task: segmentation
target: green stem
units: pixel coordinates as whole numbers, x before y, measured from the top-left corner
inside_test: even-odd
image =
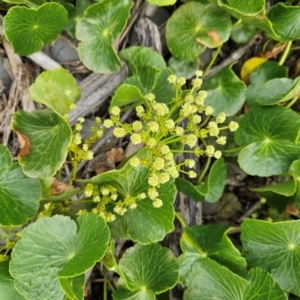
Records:
[[[69,181],[70,183],[76,179],[77,167],[78,163],[76,160],[72,162],[72,168],[71,175]]]
[[[105,266],[103,264],[103,270],[104,280],[103,295],[103,299],[106,300],[107,300],[107,284],[108,280],[107,279],[107,270]]]
[[[222,150],[222,153],[231,153],[239,151],[243,149],[243,146],[241,146],[236,148],[230,149],[228,149]]]
[[[285,106],[288,108],[290,108],[298,99],[298,97],[296,96]]]
[[[175,216],[181,225],[182,228],[186,227],[186,225],[184,221],[178,212],[175,211]]]
[[[202,77],[203,79],[205,76],[211,68],[215,62],[221,50],[222,46],[222,45],[218,47],[215,52],[209,64],[205,70]]]
[[[292,41],[289,41],[287,44],[287,45],[281,58],[279,62],[279,65],[283,65],[287,57],[292,45]]]
[[[211,161],[211,157],[208,157],[207,162],[206,160],[206,164],[197,181],[197,182],[199,185],[202,181],[210,166]]]

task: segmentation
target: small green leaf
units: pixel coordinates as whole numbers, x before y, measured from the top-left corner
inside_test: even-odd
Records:
[[[136,103],[136,105],[142,104],[146,101],[145,100],[139,89],[136,86],[127,84],[121,84],[117,89],[113,97],[111,102],[110,107],[117,106],[124,106],[129,104]]]
[[[79,45],[78,50],[79,56],[83,63],[91,70],[98,73],[115,73],[119,71],[121,67],[121,63],[113,44],[124,28],[129,17],[130,10],[134,3],[130,0],[104,0],[99,3],[97,3],[90,6],[85,10],[84,17],[79,20],[76,29],[76,36],[81,42]]]
[[[46,71],[37,77],[36,81],[31,85],[29,90],[31,98],[35,101],[43,104],[50,108],[60,115],[64,115],[69,113],[70,109],[70,104],[75,103],[79,99],[81,94],[81,90],[77,84],[75,78],[67,71],[63,68],[56,68],[58,69]]]
[[[231,37],[234,42],[238,44],[245,44],[250,41],[252,37],[256,34],[257,30],[257,29],[254,25],[241,23],[236,26],[234,26],[231,32]]]
[[[142,200],[137,200],[137,207],[134,209],[130,209],[122,216],[117,216],[116,220],[112,223],[112,228],[117,228],[116,233],[113,231],[112,235],[126,233],[135,241],[145,244],[162,240],[166,234],[173,230],[174,211],[173,204],[175,200],[176,190],[173,180],[170,181],[160,186],[157,190],[159,194],[159,198],[163,201],[162,207],[156,209],[153,205],[153,201],[147,197]],[[101,174],[83,182],[90,182],[100,186],[107,185],[112,185],[116,187],[121,198],[131,196],[136,197],[139,193],[147,192],[150,186],[148,182],[148,177],[150,173],[149,169],[140,167],[132,167],[128,161],[121,169],[114,170]],[[149,158],[149,150],[143,149],[135,155],[141,159]]]
[[[300,209],[300,160],[295,160],[291,165],[290,169],[292,173],[293,177],[296,187],[296,192],[294,195],[294,199],[293,199],[295,204],[298,209]]]
[[[245,275],[247,263],[240,253],[233,245],[226,233],[230,230],[228,226],[218,225],[212,225],[206,226],[200,225],[202,226],[185,227],[180,243],[183,253],[179,258],[180,268],[180,278],[183,283],[185,278],[188,273],[189,273],[194,262],[204,259],[209,258],[226,267],[238,274]]]
[[[67,154],[67,148],[71,141],[72,131],[67,121],[63,117],[50,110],[46,109],[44,110],[38,110],[31,112],[27,112],[20,110],[16,112],[13,116],[12,128],[18,133],[20,141],[24,144],[19,155],[19,162],[25,174],[31,177],[38,177],[45,178],[52,177],[62,165],[65,161]]]
[[[176,178],[176,186],[178,190],[191,197],[197,201],[203,201],[204,199],[209,202],[215,202],[219,200],[223,192],[226,180],[227,168],[222,157],[214,162],[210,170],[210,172],[204,184],[200,185],[193,185],[189,182],[181,178]]]
[[[300,77],[294,80],[287,78],[276,78],[268,81],[260,87],[257,91],[255,95],[255,101],[262,105],[272,105],[277,103],[284,102],[300,95],[299,93]]]
[[[9,272],[9,263],[10,262],[6,261],[4,262],[0,262],[0,284],[1,298],[4,299],[11,300],[26,300],[23,296],[19,294],[14,285],[14,281]]]
[[[18,163],[12,163],[12,157],[7,147],[0,144],[0,163],[1,167],[0,180],[0,224],[4,226],[17,226],[25,224],[29,219],[33,218],[37,211],[39,206],[39,202],[42,196],[40,183],[38,179],[28,178],[22,171]]]
[[[213,107],[214,109],[214,116],[222,112],[225,112],[227,116],[231,116],[235,114],[243,105],[246,99],[246,94],[247,90],[246,86],[243,81],[238,78],[232,70],[232,66],[227,66],[229,67],[224,68],[216,74],[203,83],[202,88],[208,92],[208,95],[204,103]]]
[[[195,61],[198,55],[202,53],[205,49],[205,47],[213,48],[218,47],[227,41],[229,38],[231,30],[231,23],[229,15],[225,14],[223,10],[213,4],[205,5],[195,2],[191,2],[179,7],[173,14],[167,23],[166,30],[166,36],[168,48],[174,57],[187,61]]]
[[[7,14],[4,18],[3,24],[6,37],[13,47],[15,52],[21,55],[29,55],[42,49],[44,45],[48,44],[57,38],[66,25],[68,13],[64,7],[57,3],[54,2],[50,3],[46,3],[35,9],[31,9],[24,7],[17,7],[17,6],[10,8]]]
[[[198,60],[192,61],[193,62],[188,62],[178,59],[172,56],[168,62],[168,64],[169,66],[177,76],[181,76],[187,79],[191,79],[195,74],[199,67],[199,63]]]
[[[172,5],[176,3],[176,0],[147,0],[150,4],[160,6],[167,6]]]
[[[165,291],[173,287],[176,283],[178,279],[178,264],[170,250],[158,244],[142,245],[137,244],[133,247],[128,249],[122,257],[119,263],[120,268],[124,274],[127,274],[130,279],[134,284],[134,290],[131,291],[127,289],[124,283],[115,290],[112,297],[116,300],[134,299],[139,300],[156,300],[155,294]]]
[[[300,259],[300,254],[299,250],[300,246],[300,238],[299,231],[300,221],[289,221],[274,223],[267,222],[258,220],[246,219],[243,223],[241,228],[242,232],[242,242],[244,247],[246,259],[253,266],[257,266],[270,273],[278,284],[285,290],[299,296],[300,294],[300,288],[299,284],[300,278],[300,265],[297,263]]]
[[[22,233],[22,239],[17,243],[12,252],[12,259],[10,263],[10,271],[15,280],[15,284],[18,291],[28,299],[62,300],[65,294],[60,286],[58,278],[65,278],[77,276],[83,273],[103,257],[107,249],[109,240],[109,230],[103,219],[92,213],[80,215],[77,220],[77,224],[68,217],[56,215],[51,218],[47,217],[39,219],[24,229]]]
[[[64,291],[68,296],[71,299],[78,300],[82,300],[84,295],[84,288],[85,278],[85,274],[80,274],[80,275],[73,277],[69,278],[65,278],[59,277],[59,282],[61,286]]]
[[[255,95],[258,89],[264,84],[268,81],[275,78],[282,78],[287,77],[287,68],[278,64],[277,62],[271,61],[266,61],[250,74],[249,78],[251,83],[248,87],[247,94],[247,104],[251,107],[258,106],[257,102],[253,99],[255,99]]]
[[[140,78],[143,83],[143,78],[147,77],[147,73],[150,67],[159,70],[166,68],[166,64],[164,58],[157,52],[147,47],[138,46],[140,47],[130,47],[123,50],[119,53],[121,58],[125,61],[129,68],[131,73],[136,76],[140,77]]]
[[[282,3],[277,3],[276,5],[272,6],[267,15],[273,25],[275,31],[281,38],[281,40],[287,41],[291,41],[299,38],[300,34],[300,6],[287,6]]]
[[[241,167],[245,172],[251,175],[266,176],[276,175],[287,171],[292,162],[300,157],[300,145],[296,143],[300,126],[300,119],[298,115],[291,110],[284,107],[275,106],[277,107],[263,107],[250,109],[245,115],[241,117],[239,123],[240,127],[235,133],[235,139],[238,145],[244,146],[243,150],[240,152],[238,160]]]

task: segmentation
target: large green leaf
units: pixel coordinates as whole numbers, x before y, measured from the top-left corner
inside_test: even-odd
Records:
[[[75,78],[67,71],[63,68],[57,68],[57,69],[44,72],[38,76],[35,82],[31,86],[29,90],[32,99],[45,105],[61,115],[69,114],[70,109],[70,104],[75,102],[80,98],[81,92],[79,87],[76,82]]]
[[[300,235],[299,231],[300,221],[289,221],[273,223],[257,220],[247,219],[242,223],[242,241],[244,248],[247,261],[253,266],[258,266],[270,273],[278,284],[285,290],[300,296],[300,287],[299,283],[300,279],[300,254],[299,250],[300,244]]]
[[[181,238],[180,243],[183,253],[179,258],[180,268],[180,278],[183,283],[186,276],[191,270],[192,266],[196,261],[209,258],[230,269],[231,271],[241,275],[245,275],[247,265],[245,260],[237,249],[233,245],[226,233],[230,230],[228,226],[218,225],[212,225],[208,226],[200,225],[202,226],[185,227],[184,232]]]
[[[25,174],[31,177],[39,177],[44,178],[51,177],[55,174],[65,161],[67,154],[67,148],[71,141],[72,131],[67,121],[61,116],[50,110],[46,109],[44,110],[38,110],[31,112],[27,112],[20,110],[16,112],[13,116],[12,128],[18,133],[21,143],[22,149],[19,155],[19,162]]]
[[[135,241],[145,244],[158,241],[163,239],[165,235],[173,230],[174,211],[173,204],[175,200],[176,190],[173,180],[159,186],[157,190],[159,194],[159,198],[163,201],[162,207],[156,209],[153,205],[153,201],[147,197],[142,200],[137,200],[137,207],[134,209],[130,209],[122,216],[117,216],[116,220],[112,223],[112,227],[117,229],[112,231],[112,235],[118,237],[123,237],[122,233],[127,233]],[[83,182],[90,182],[100,186],[107,185],[112,185],[116,187],[121,198],[130,196],[135,197],[140,193],[147,192],[150,187],[148,181],[148,177],[150,173],[149,169],[141,167],[132,167],[128,161],[122,168],[107,172],[94,177]],[[148,157],[148,150],[143,149],[135,155],[141,159]]]
[[[295,97],[300,97],[299,87],[300,83],[300,77],[294,80],[287,78],[274,78],[276,79],[269,80],[258,89],[255,95],[255,99],[259,104],[264,105],[271,105],[289,100]]]
[[[119,265],[122,272],[127,275],[134,285],[134,290],[128,290],[124,282],[120,283],[118,289],[114,291],[113,298],[116,300],[134,299],[139,300],[156,300],[155,294],[165,291],[173,287],[176,283],[178,279],[178,264],[170,250],[158,244],[142,245],[138,244],[127,250],[120,260]]]
[[[14,281],[9,272],[9,263],[10,262],[6,261],[0,263],[0,283],[1,299],[14,300],[25,300],[25,298],[19,294],[14,285]]]
[[[300,154],[300,145],[296,144],[300,127],[300,119],[298,115],[291,110],[284,107],[277,107],[263,107],[250,109],[245,115],[241,117],[239,123],[240,127],[235,133],[235,139],[238,145],[244,146],[243,150],[240,152],[238,160],[240,165],[245,172],[251,175],[266,176],[275,175],[286,172],[293,161],[299,158]]]
[[[187,288],[184,294],[184,300],[196,300],[194,299],[209,300],[213,299],[232,300],[287,300],[287,296],[274,281],[272,277],[267,273],[259,269],[250,270],[249,281],[246,280],[234,274],[226,268],[221,266],[211,259],[207,258],[194,263],[192,270],[187,276],[186,281]]]
[[[243,105],[246,99],[246,95],[247,89],[245,83],[236,76],[232,70],[232,66],[227,66],[229,67],[224,68],[206,81],[201,87],[209,93],[205,101],[206,105],[214,106],[214,115],[217,115],[222,112],[225,112],[227,116],[231,116],[235,114]]]
[[[209,202],[215,202],[219,200],[223,192],[226,180],[227,170],[226,164],[224,162],[224,158],[220,158],[214,162],[210,170],[210,172],[204,184],[198,185],[193,185],[189,182],[182,178],[176,178],[176,186],[178,190],[191,197],[197,201],[203,201],[204,199]]]
[[[78,218],[76,223],[68,217],[57,215],[51,218],[47,217],[38,220],[23,230],[21,239],[12,251],[12,259],[10,263],[10,270],[11,274],[15,279],[15,284],[18,291],[28,299],[32,299],[59,300],[64,298],[64,293],[59,284],[59,278],[64,278],[73,277],[82,274],[102,258],[107,249],[109,240],[109,230],[103,219],[92,213],[82,215]]]
[[[267,15],[273,25],[275,31],[281,38],[281,40],[290,41],[295,39],[299,39],[300,33],[300,6],[287,6],[282,3],[277,3],[276,5],[272,6]]]
[[[46,3],[35,9],[31,9],[24,7],[17,7],[17,6],[10,8],[7,14],[4,18],[3,24],[6,36],[9,42],[13,45],[14,51],[20,55],[29,55],[42,49],[44,45],[49,43],[56,39],[66,25],[68,13],[62,5],[54,2],[50,3]]]
[[[219,46],[226,42],[229,38],[231,30],[231,24],[230,17],[223,10],[212,4],[204,5],[195,2],[191,2],[179,7],[173,14],[167,23],[166,30],[166,36],[168,47],[174,57],[176,57],[186,61],[194,61],[200,53],[201,54],[205,49],[205,47],[214,48]]]
[[[23,173],[18,163],[12,163],[12,157],[8,149],[4,145],[0,145],[0,197],[0,224],[4,226],[16,226],[25,224],[29,219],[33,218],[37,211],[39,206],[39,201],[42,196],[40,183],[38,179],[30,178]]]
[[[79,56],[83,63],[91,70],[98,73],[115,73],[119,71],[121,67],[121,63],[113,44],[124,28],[129,17],[130,10],[134,3],[130,0],[104,0],[99,3],[97,3],[90,6],[85,10],[84,17],[79,20],[76,29],[76,35],[79,40],[82,41],[79,45],[78,50]]]

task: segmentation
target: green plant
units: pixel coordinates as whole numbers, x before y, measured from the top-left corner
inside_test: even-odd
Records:
[[[162,56],[149,48],[141,47],[129,47],[117,53],[113,45],[127,23],[133,1],[102,0],[97,3],[79,1],[62,3],[38,1],[5,1],[12,4],[23,4],[9,9],[4,19],[5,35],[17,54],[27,55],[39,50],[46,44],[56,39],[63,29],[80,40],[79,55],[84,64],[94,72],[113,73],[121,68],[121,59],[127,63],[130,74],[116,90],[110,102],[109,117],[103,120],[96,118],[89,138],[83,139],[81,132],[85,120],[81,117],[72,129],[67,117],[80,97],[80,90],[73,76],[62,68],[43,72],[29,88],[31,99],[44,105],[45,109],[28,112],[20,110],[14,113],[11,127],[18,136],[21,146],[18,162],[14,162],[8,148],[0,144],[0,223],[7,236],[6,244],[0,250],[0,289],[5,299],[83,299],[84,273],[97,262],[101,262],[106,270],[112,270],[120,276],[117,287],[112,294],[113,299],[153,299],[180,284],[185,288],[184,299],[288,299],[288,294],[300,297],[299,234],[299,219],[272,223],[268,221],[247,219],[241,225],[241,253],[229,238],[230,226],[216,225],[187,226],[173,206],[177,192],[182,192],[197,201],[217,202],[222,195],[226,180],[226,156],[237,156],[241,167],[248,175],[264,177],[273,176],[289,179],[274,185],[254,189],[257,193],[281,213],[289,203],[300,209],[299,179],[300,161],[299,141],[300,119],[297,109],[291,109],[299,96],[299,78],[288,78],[284,62],[300,36],[299,26],[300,6],[277,3],[266,13],[264,0],[253,0],[245,6],[242,1],[199,0],[180,5],[168,21],[166,31],[167,44],[173,57],[168,68]],[[230,64],[206,80],[206,77],[223,45],[231,37],[238,43],[248,41],[259,30],[263,30],[270,39],[286,46],[280,61],[267,61],[250,73],[248,86],[234,73]],[[77,164],[93,158],[92,146],[108,128],[113,128],[113,136],[126,139],[142,148],[125,160],[115,169],[88,179],[77,178]],[[180,241],[182,254],[176,259],[170,250],[157,243],[174,230],[174,217],[180,222],[183,231]],[[115,239],[130,239],[136,243],[118,260],[115,255],[114,243]],[[205,72],[199,71],[198,56],[207,48],[217,48]],[[61,170],[67,159],[70,163],[71,174],[68,184],[61,183]],[[136,118],[130,123],[120,122],[120,112],[134,108]],[[198,175],[193,168],[199,156],[206,156],[206,163]],[[178,162],[177,156],[184,153],[192,154],[195,158]],[[192,71],[197,75],[189,82],[182,76]],[[104,295],[106,300],[109,282],[105,274]],[[251,108],[243,114],[239,110],[246,104]],[[176,1],[162,1],[161,5],[171,5]]]

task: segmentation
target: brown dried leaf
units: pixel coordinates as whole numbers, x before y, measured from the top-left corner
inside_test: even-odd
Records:
[[[123,148],[112,148],[110,151],[106,152],[107,157],[107,161],[109,165],[114,165],[115,167],[115,163],[122,161],[125,157]]]
[[[278,55],[279,54],[284,51],[284,48],[285,50],[287,44],[285,43],[278,46],[279,47],[275,47],[270,51],[266,52],[263,56],[267,59],[276,59]]]
[[[287,205],[285,211],[290,214],[293,215],[299,215],[299,211],[295,205],[294,203],[291,203]]]
[[[55,179],[51,187],[51,194],[54,195],[58,195],[64,192],[68,187],[68,185]]]
[[[26,155],[30,154],[30,146],[31,144],[29,138],[25,135],[17,131],[15,131],[18,137],[19,142],[21,147],[21,152],[20,150],[19,156],[28,156]]]

